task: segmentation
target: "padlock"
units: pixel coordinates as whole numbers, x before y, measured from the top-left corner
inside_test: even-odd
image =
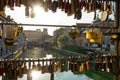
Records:
[[[105,70],[106,72],[110,72],[110,70],[108,66],[108,64],[107,55],[105,58],[106,67]]]
[[[11,60],[10,65],[8,72],[8,79],[12,80],[13,78],[14,80],[14,74],[13,76],[14,72],[14,68],[13,67],[14,65]]]
[[[89,62],[87,60],[85,64],[86,64],[86,70],[89,71],[90,67]]]
[[[5,75],[6,79],[7,80],[7,79],[9,75],[8,76],[10,65],[9,66],[10,62],[8,61],[6,61],[5,71]]]
[[[54,68],[54,72],[57,72],[58,70],[58,63],[59,62],[55,61]]]
[[[71,56],[70,59],[68,63],[69,67],[69,71],[70,69],[73,73],[74,70],[74,66],[73,59]]]
[[[40,61],[38,58],[37,70],[40,71],[41,70],[41,66]]]
[[[42,61],[41,72],[43,75],[45,72],[45,68],[46,70],[44,63],[44,58]]]
[[[32,70],[36,70],[36,67],[34,59],[32,62],[33,63],[32,66]]]
[[[106,69],[106,62],[104,57],[100,57],[102,58],[102,62],[101,65],[102,71],[105,71]]]
[[[3,65],[4,65],[3,61],[1,62],[0,63],[0,76],[2,76],[3,75],[5,71]]]
[[[99,57],[96,57],[94,64],[94,70],[96,71],[100,70],[100,66],[102,63],[100,61]]]
[[[74,72],[80,71],[79,70],[79,66],[75,61],[74,63]]]
[[[48,73],[50,71],[48,69],[49,65],[48,64],[48,60],[46,58],[46,66],[45,64],[46,67],[45,72]]]
[[[60,66],[60,71],[63,72],[64,70],[65,64],[64,64],[62,59]]]
[[[52,61],[50,59],[50,63],[48,69],[49,73],[52,73],[53,66],[52,65]]]
[[[9,79],[14,79],[14,64],[12,59],[10,62],[9,72],[8,70],[9,75]]]
[[[22,69],[23,73],[23,74],[27,74],[27,67],[26,62],[27,61],[23,60],[23,65],[24,65]]]
[[[107,70],[105,71],[110,72],[111,72],[111,67],[112,67],[110,59],[110,56],[105,57],[107,58],[106,61],[106,66],[107,64],[106,68]]]
[[[84,71],[87,71],[87,67],[86,62],[83,62],[84,66]]]
[[[68,68],[68,62],[65,58],[63,62],[64,62],[64,71],[66,71],[66,73],[69,69]]]
[[[13,80],[18,80],[17,76],[18,78],[17,73],[17,69],[16,60],[12,63],[15,64],[13,68],[14,74],[13,72],[14,78]]]
[[[70,66],[71,69],[70,69],[73,73],[74,71],[74,63],[72,61],[70,64],[71,68]]]
[[[71,59],[69,59],[68,64],[68,69],[71,70]]]
[[[22,61],[19,61],[18,65],[19,63],[18,73],[19,71],[18,75],[19,73],[19,78],[22,78],[23,76],[23,70],[22,70],[24,65]]]
[[[32,72],[31,63],[31,59],[28,60],[28,64],[27,75],[27,80],[32,80]]]
[[[79,71],[82,73],[83,71],[84,73],[84,63],[81,63]]]
[[[110,55],[110,59],[108,65],[108,66],[110,70],[110,72],[114,73],[113,72],[113,61],[111,56]]]

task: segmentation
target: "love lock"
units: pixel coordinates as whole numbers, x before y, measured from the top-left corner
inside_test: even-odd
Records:
[[[68,33],[69,36],[73,39],[77,38],[79,35],[79,31],[76,27],[75,29],[70,29],[70,31]]]

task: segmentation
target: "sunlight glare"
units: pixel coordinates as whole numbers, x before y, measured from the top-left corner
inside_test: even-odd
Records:
[[[49,59],[54,57],[52,55],[48,55],[47,53],[46,58]]]
[[[35,70],[33,70],[32,73],[32,78],[35,80],[39,79],[40,75],[40,72],[39,72]]]

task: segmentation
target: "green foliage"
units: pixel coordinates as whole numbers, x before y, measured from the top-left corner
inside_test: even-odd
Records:
[[[65,48],[67,46],[71,46],[69,45],[73,44],[73,40],[71,40],[71,39],[67,34],[63,34],[59,36],[57,40],[58,47],[61,48]]]
[[[77,52],[81,54],[86,54],[86,51],[81,48],[82,47],[72,46],[66,46],[64,49],[71,51]]]

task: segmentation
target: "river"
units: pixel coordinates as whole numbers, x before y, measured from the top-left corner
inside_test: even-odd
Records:
[[[32,80],[94,80],[90,78],[84,74],[75,74],[70,70],[65,71],[61,72],[59,68],[58,71],[54,72],[54,79],[51,79],[51,74],[47,72],[45,73],[40,72],[42,71],[32,71]],[[36,59],[40,58],[41,59],[49,59],[55,57],[62,57],[66,55],[62,55],[50,50],[47,50],[42,48],[34,47],[35,48],[28,49],[22,54],[21,54],[19,58],[25,58],[30,59],[28,58]],[[27,80],[27,74],[23,74],[25,75],[21,78],[18,77],[18,80]],[[2,77],[0,77],[0,80],[2,80]]]

